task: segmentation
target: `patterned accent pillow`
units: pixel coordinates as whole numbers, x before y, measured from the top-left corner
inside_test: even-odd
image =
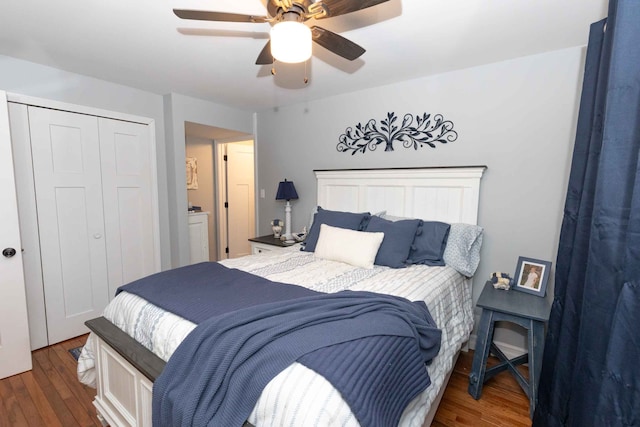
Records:
[[[480,260],[480,249],[482,245],[483,237],[483,228],[479,226],[460,223],[452,223],[450,229],[447,244],[443,256],[445,263],[458,271],[465,276],[470,277],[474,275]]]

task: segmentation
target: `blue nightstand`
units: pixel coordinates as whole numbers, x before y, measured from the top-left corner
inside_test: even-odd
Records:
[[[537,399],[537,390],[541,367],[544,345],[545,325],[548,320],[550,312],[550,304],[543,298],[514,290],[495,290],[491,282],[487,282],[477,302],[477,306],[482,308],[482,314],[477,333],[477,338],[472,368],[469,378],[469,384],[468,391],[475,400],[480,398],[484,382],[501,372],[508,370],[512,373],[528,397],[530,404],[530,415],[533,416]],[[493,342],[494,326],[497,321],[511,322],[521,326],[528,330],[528,344],[529,352],[513,359],[509,359]],[[490,352],[499,358],[500,364],[487,369],[486,365],[488,356]],[[529,375],[528,380],[516,369],[517,365],[528,363]]]

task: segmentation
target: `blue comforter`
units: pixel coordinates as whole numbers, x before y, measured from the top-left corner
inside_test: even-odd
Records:
[[[189,294],[199,318],[205,318],[176,350],[154,385],[153,402],[154,426],[240,426],[247,418],[266,384],[276,375],[296,360],[327,378],[341,392],[362,426],[396,426],[406,405],[431,383],[424,365],[439,352],[441,333],[436,327],[424,303],[413,303],[401,298],[373,293],[344,291],[334,294],[322,294],[291,285],[279,284],[213,263],[186,267],[167,273],[174,278],[180,278],[178,285],[162,275],[121,288],[139,295],[157,305],[182,316],[188,317],[171,309],[191,311],[175,298],[180,294]],[[254,289],[252,296],[233,291],[232,278],[237,272],[239,278],[260,283],[261,289],[240,283],[240,289]],[[215,278],[218,274],[222,279],[223,298],[216,290]],[[261,291],[269,296],[263,305],[256,302]],[[207,305],[223,312],[205,314]],[[224,299],[229,299],[234,310],[225,309]],[[286,296],[288,287],[293,290],[294,297]],[[277,291],[266,291],[272,284]],[[159,278],[163,285],[152,284]],[[192,284],[187,277],[195,274]],[[248,303],[247,307],[238,309],[243,303]]]

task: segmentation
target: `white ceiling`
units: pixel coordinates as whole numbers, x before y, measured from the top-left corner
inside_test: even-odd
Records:
[[[256,66],[255,60],[268,39],[269,24],[229,23],[180,20],[172,12],[173,8],[209,10],[259,15],[266,15],[265,0],[3,0],[0,15],[0,53],[160,94],[178,93],[252,111],[297,103],[414,78],[586,44],[590,24],[606,16],[608,0],[394,0],[354,13],[308,23],[329,29],[361,45],[368,51],[354,62],[347,61],[315,44],[313,58],[307,63],[308,85],[304,85],[305,65],[278,64],[276,77],[271,75],[269,66]]]

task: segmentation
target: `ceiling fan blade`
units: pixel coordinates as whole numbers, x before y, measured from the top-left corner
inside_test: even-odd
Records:
[[[174,14],[180,18],[185,19],[211,21],[238,22],[253,23],[260,23],[267,22],[268,17],[262,16],[247,15],[231,13],[206,11],[179,9],[173,9]]]
[[[353,42],[337,34],[323,28],[316,26],[311,27],[312,33],[312,39],[321,46],[342,57],[351,61],[356,59],[365,53],[365,49]]]
[[[273,58],[271,52],[270,44],[270,40],[269,40],[264,47],[260,53],[256,61],[256,65],[268,65],[273,64]]]
[[[354,0],[322,0],[322,4],[327,12],[326,16],[317,19],[324,19],[329,17],[333,17],[353,12],[377,5],[385,2],[389,0],[360,0],[362,1]]]

